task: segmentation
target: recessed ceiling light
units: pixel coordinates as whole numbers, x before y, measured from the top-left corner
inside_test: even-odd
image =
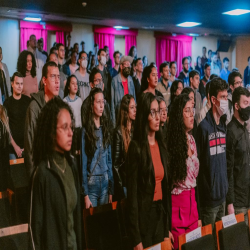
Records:
[[[125,29],[129,29],[129,27],[121,26],[113,26],[113,28],[115,28],[117,30]]]
[[[186,35],[188,35],[194,37],[198,37],[200,35],[195,33],[194,33],[190,33]]]
[[[27,21],[40,22],[41,20],[41,18],[29,17],[25,17],[24,20]]]
[[[194,27],[200,25],[201,25],[201,23],[193,22],[184,22],[179,24],[178,24],[175,26],[182,27]]]
[[[245,14],[250,13],[250,10],[242,9],[234,9],[236,10],[232,10],[227,12],[225,12],[221,14],[232,15],[237,16]]]

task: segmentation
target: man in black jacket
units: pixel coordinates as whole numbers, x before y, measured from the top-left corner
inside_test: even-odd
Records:
[[[250,208],[250,141],[248,132],[246,128],[246,122],[250,116],[250,94],[248,90],[242,87],[239,87],[234,90],[232,98],[234,113],[233,117],[227,128],[227,139],[226,146],[227,164],[227,168],[229,187],[227,197],[227,205],[228,214],[236,213],[234,214],[244,213],[245,219],[246,224],[248,225],[248,211]]]

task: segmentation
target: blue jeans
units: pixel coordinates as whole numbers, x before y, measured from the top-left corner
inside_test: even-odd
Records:
[[[88,182],[88,195],[93,207],[95,207],[109,203],[108,202],[108,198],[109,192],[108,194],[109,188],[109,183],[108,174],[106,171],[103,175],[97,176],[91,176],[90,180]]]
[[[12,154],[9,154],[9,158],[10,160],[14,160],[17,159],[16,155],[14,153],[10,153]]]

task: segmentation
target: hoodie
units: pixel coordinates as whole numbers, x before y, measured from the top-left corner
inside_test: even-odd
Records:
[[[219,125],[217,125],[215,121],[212,112],[211,108],[207,113],[205,118],[201,122],[198,127],[197,134],[197,146],[198,156],[200,163],[200,168],[198,178],[198,184],[200,203],[201,207],[215,207],[221,205],[225,201],[228,189],[227,169],[226,150],[226,129],[225,118],[221,117]]]
[[[24,160],[27,173],[28,177],[31,178],[35,168],[33,160],[33,147],[35,131],[37,126],[38,117],[41,111],[41,110],[45,105],[46,104],[44,96],[44,91],[39,91],[39,92],[31,94],[31,98],[32,100],[27,110],[25,123],[24,142]]]

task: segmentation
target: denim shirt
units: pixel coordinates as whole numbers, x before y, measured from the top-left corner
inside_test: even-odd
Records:
[[[121,75],[120,73],[112,79],[111,88],[111,115],[114,126],[115,126],[116,122],[116,115],[120,105],[120,103],[124,95],[124,88],[122,82]],[[127,81],[128,79],[128,86],[129,94],[133,96],[136,103],[136,97],[134,85],[133,80],[131,76],[128,76]]]
[[[88,178],[91,174],[94,168],[94,171],[92,175],[93,176],[104,175],[102,174],[106,173],[108,174],[109,184],[109,195],[113,195],[114,184],[113,183],[112,161],[111,149],[111,145],[110,144],[107,148],[103,148],[103,144],[102,143],[103,139],[102,128],[100,127],[99,129],[95,129],[95,133],[98,139],[96,143],[97,148],[92,159],[87,156],[85,152],[85,130],[83,127],[82,134],[82,146],[81,153],[82,157],[81,161],[82,165],[82,187],[84,196],[88,195]],[[100,152],[101,149],[101,157],[99,156]],[[97,160],[98,162],[96,166],[96,164]]]

